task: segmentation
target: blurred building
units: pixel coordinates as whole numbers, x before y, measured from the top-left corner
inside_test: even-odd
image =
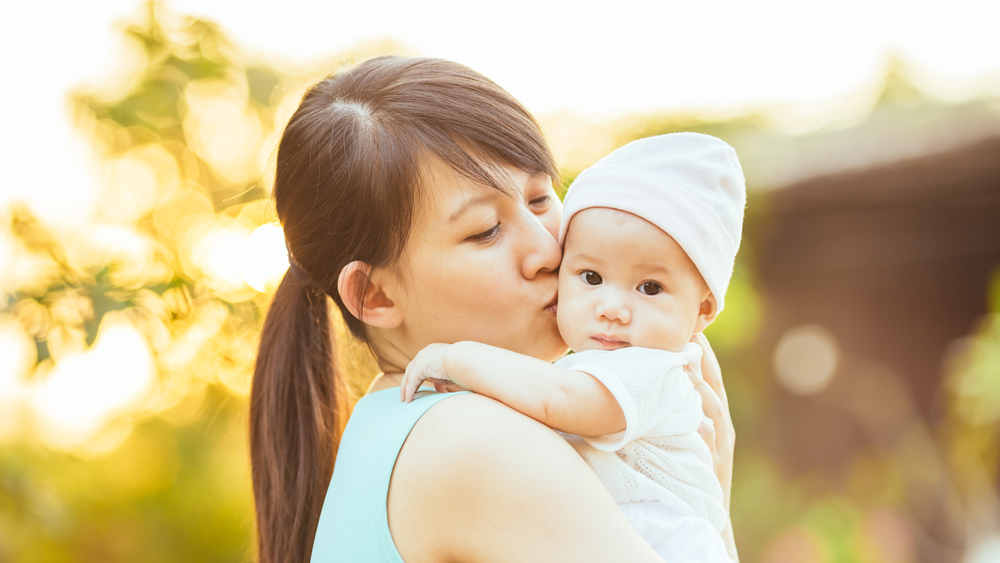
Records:
[[[767,315],[754,347],[771,358],[774,380],[760,426],[762,441],[790,475],[820,474],[847,483],[857,458],[891,459],[909,513],[920,561],[957,561],[972,538],[969,503],[964,501],[954,471],[935,437],[948,417],[944,366],[957,340],[972,334],[988,311],[987,288],[1000,267],[1000,116],[996,102],[980,101],[954,106],[935,104],[896,88],[863,124],[847,130],[796,138],[764,139],[739,154],[754,155],[746,177],[764,191],[751,201],[757,208],[753,263]],[[996,502],[987,494],[985,511],[996,517]],[[995,485],[995,473],[985,477]]]

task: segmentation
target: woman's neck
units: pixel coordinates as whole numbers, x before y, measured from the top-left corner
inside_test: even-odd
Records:
[[[367,395],[382,390],[400,386],[403,373],[399,372],[400,373],[381,373],[377,375],[370,385],[366,392]]]
[[[414,346],[399,336],[399,328],[392,331],[381,329],[370,329],[368,336],[369,346],[377,361],[379,368],[383,374],[396,374],[401,377],[407,366],[419,349],[408,350]]]

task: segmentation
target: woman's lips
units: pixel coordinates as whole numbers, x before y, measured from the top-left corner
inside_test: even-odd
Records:
[[[599,344],[604,348],[609,349],[616,349],[630,346],[630,343],[608,335],[595,335],[590,338]]]
[[[544,310],[552,314],[556,314],[557,310],[558,297],[556,295],[549,303],[549,304],[544,307]]]

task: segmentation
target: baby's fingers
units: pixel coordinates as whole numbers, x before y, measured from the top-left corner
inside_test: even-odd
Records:
[[[407,399],[407,389],[414,377],[415,367],[415,362],[411,361],[407,366],[405,370],[399,386],[400,392],[400,398],[401,402],[409,402]]]
[[[416,391],[421,385],[423,381],[421,377],[414,371],[407,370],[400,385],[402,394],[402,400],[407,403],[412,401]]]

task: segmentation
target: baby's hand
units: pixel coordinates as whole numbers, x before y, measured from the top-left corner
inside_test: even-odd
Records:
[[[446,372],[444,364],[444,354],[451,344],[430,344],[417,354],[407,367],[400,384],[401,402],[411,402],[416,391],[420,387],[424,380],[429,380],[433,382],[437,390],[442,391],[444,385],[452,383]]]

